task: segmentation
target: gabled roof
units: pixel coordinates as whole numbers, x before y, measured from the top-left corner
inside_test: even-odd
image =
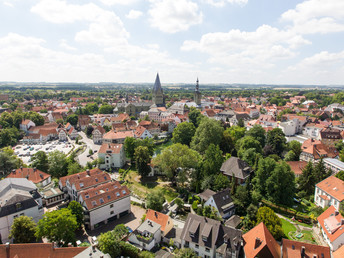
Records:
[[[318,217],[318,221],[322,228],[324,232],[332,243],[335,240],[344,233],[344,225],[341,224],[341,221],[344,219],[341,214],[337,211],[333,205],[332,205],[324,212]]]
[[[272,257],[276,258],[281,256],[281,250],[279,245],[273,237],[262,221],[260,224],[259,224],[243,235],[244,243],[244,250],[246,258],[253,258],[257,256],[262,257]]]
[[[314,258],[312,257],[327,258],[331,258],[330,248],[327,246],[323,246],[301,242],[286,239],[282,239],[282,248],[283,258],[287,258],[302,257],[302,253],[306,255],[303,257],[307,257]]]
[[[161,225],[161,230],[164,231],[169,222],[170,223],[171,223],[169,219],[170,217],[167,215],[150,209],[147,212],[145,220],[149,219],[150,220],[155,222],[160,225]]]
[[[334,176],[330,176],[317,184],[315,185],[323,191],[330,195],[334,198],[338,200],[340,202],[344,200],[344,181]]]
[[[121,149],[122,151],[123,144],[104,143],[103,143],[100,148],[98,153],[109,154],[116,154],[120,153]]]
[[[336,251],[332,253],[333,257],[334,258],[343,258],[344,256],[344,245],[341,246],[341,247],[336,250]]]
[[[246,179],[250,174],[252,170],[246,162],[236,157],[231,157],[223,163],[220,169],[223,173],[224,174],[230,176],[234,175],[234,177],[241,179]]]
[[[217,192],[215,192],[209,189],[206,189],[206,190],[199,194],[198,195],[199,197],[205,201],[206,201],[212,196]]]
[[[134,137],[134,135],[133,131],[128,131],[116,132],[113,130],[111,130],[104,135],[103,136],[104,139],[111,139],[109,140],[118,139],[125,139],[127,137]]]
[[[295,175],[301,175],[303,170],[306,166],[308,163],[305,161],[287,161],[288,165],[291,167],[291,171],[293,171]]]
[[[224,216],[229,210],[230,209],[234,207],[234,204],[230,194],[230,192],[228,188],[214,194],[213,197],[214,201],[221,216]]]
[[[8,178],[26,178],[36,184],[41,182],[45,180],[50,177],[50,175],[37,169],[33,168],[20,168],[11,172],[7,177]]]

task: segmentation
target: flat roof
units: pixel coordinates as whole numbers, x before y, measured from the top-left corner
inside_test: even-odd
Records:
[[[325,157],[324,162],[332,164],[343,169],[344,171],[344,162],[341,161],[337,159],[331,158],[326,158]]]

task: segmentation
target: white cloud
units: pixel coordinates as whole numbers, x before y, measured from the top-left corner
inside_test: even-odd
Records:
[[[144,14],[140,11],[136,10],[130,10],[130,12],[125,16],[129,19],[136,19],[142,16]]]
[[[244,65],[263,66],[261,65],[271,66],[271,61],[274,60],[294,57],[297,54],[293,51],[300,46],[311,43],[291,31],[285,31],[266,25],[262,25],[253,32],[249,32],[237,30],[231,30],[226,33],[221,32],[204,34],[199,41],[184,41],[181,50],[186,51],[197,50],[201,52],[209,54],[210,58],[207,60],[215,65],[216,63],[230,66],[234,66],[240,64]]]
[[[248,0],[202,0],[205,2],[216,7],[222,7],[226,5],[226,3],[235,4],[242,6],[246,5],[248,2]]]
[[[175,33],[181,31],[185,31],[189,29],[189,27],[202,23],[203,18],[203,14],[199,10],[197,3],[193,2],[189,0],[150,0],[151,4],[151,7],[149,11],[150,19],[151,26],[157,28],[162,31],[168,33]]]
[[[344,31],[344,0],[307,0],[297,5],[294,9],[290,9],[281,15],[282,21],[287,21],[293,23],[292,29],[298,33],[304,34],[323,33],[327,33]]]
[[[99,1],[106,5],[110,6],[115,5],[130,5],[138,1],[136,0],[101,0]]]
[[[59,46],[64,49],[72,51],[76,50],[76,48],[71,46],[67,43],[67,40],[63,39],[61,39],[60,42]]]

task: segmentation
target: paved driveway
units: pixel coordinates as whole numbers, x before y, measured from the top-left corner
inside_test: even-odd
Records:
[[[133,230],[134,230],[141,224],[141,220],[142,216],[146,213],[146,210],[140,207],[133,205],[131,205],[131,213],[117,220],[108,223],[108,224],[100,226],[99,228],[92,230],[87,230],[88,235],[91,236],[98,236],[102,233],[113,230],[117,224],[123,224],[129,227]],[[85,235],[78,234],[77,237],[78,240],[82,241],[85,239]]]
[[[93,152],[96,151],[94,150],[99,151],[101,145],[94,144],[92,139],[87,138],[86,134],[83,132],[79,132],[79,135],[83,138],[79,141],[83,141],[87,146],[86,150],[81,154],[78,156],[79,162],[80,165],[85,166],[86,166],[87,162],[91,162],[99,156],[95,152],[92,156],[88,157],[89,153],[90,148]]]

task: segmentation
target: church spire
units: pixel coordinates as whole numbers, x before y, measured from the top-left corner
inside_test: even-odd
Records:
[[[199,107],[201,104],[201,94],[199,90],[199,80],[197,77],[196,84],[194,95],[194,101]]]
[[[157,73],[156,78],[153,89],[153,94],[154,92],[156,93],[160,93],[160,92],[162,93],[161,83],[160,82],[159,73]]]
[[[199,91],[199,81],[197,76],[196,86],[195,91]]]
[[[152,94],[152,100],[155,105],[159,107],[164,106],[163,90],[162,89],[160,81],[159,74],[157,73],[155,82],[153,87]]]

